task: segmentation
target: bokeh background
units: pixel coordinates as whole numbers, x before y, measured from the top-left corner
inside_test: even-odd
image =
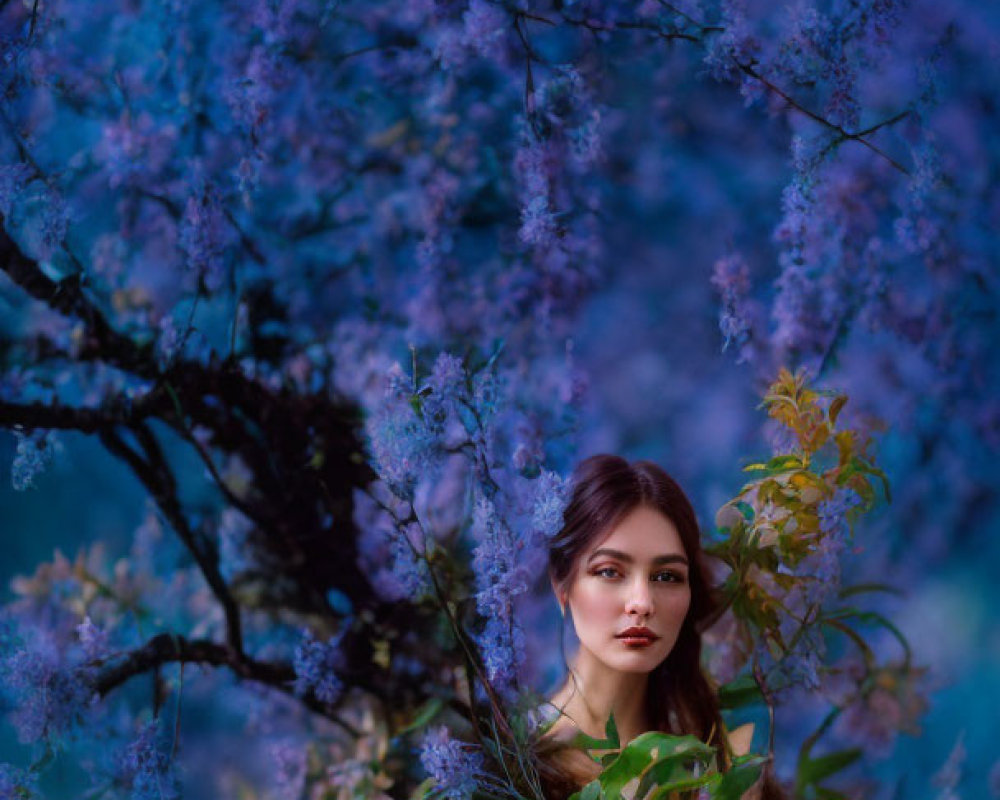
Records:
[[[564,473],[579,456],[605,451],[659,461],[687,488],[705,528],[746,479],[741,466],[769,453],[775,434],[756,405],[779,365],[806,367],[820,386],[848,393],[850,418],[870,430],[894,495],[860,524],[844,564],[845,582],[885,581],[899,588],[879,608],[907,635],[934,688],[919,736],[905,734],[854,769],[869,798],[932,798],[948,757],[962,768],[953,791],[970,800],[1000,796],[996,727],[1000,714],[1000,502],[1000,359],[997,348],[1000,8],[975,2],[793,3],[556,3],[534,10],[512,3],[223,3],[192,10],[173,4],[116,3],[45,3],[35,24],[28,4],[3,5],[5,80],[2,197],[6,229],[53,277],[82,271],[122,329],[154,336],[161,355],[206,360],[239,323],[239,346],[260,375],[280,375],[302,390],[333,386],[374,410],[381,376],[392,363],[506,342],[525,411],[510,434],[514,443]],[[0,429],[0,583],[33,571],[37,563],[100,541],[111,559],[124,556],[149,511],[146,491],[91,435],[60,430],[53,459],[25,491],[14,491],[10,474],[19,440]],[[70,349],[75,329],[0,276],[0,337],[6,362],[3,398],[87,404],[138,390],[130,377],[43,359],[29,343],[37,332]],[[175,441],[168,446],[186,505],[208,516],[220,502],[200,462]],[[76,797],[81,772],[62,762],[48,784],[53,797]],[[559,665],[533,650],[532,674],[540,689],[551,684]],[[0,726],[0,760],[17,760],[24,752],[7,724]],[[216,731],[228,723],[194,712],[185,725]],[[553,433],[562,408],[572,408],[571,434]],[[537,608],[551,631],[555,608],[542,596]],[[198,332],[178,345],[176,334],[192,318]],[[16,173],[29,151],[37,174]],[[780,710],[794,740],[795,710]],[[254,306],[245,289],[265,285]]]

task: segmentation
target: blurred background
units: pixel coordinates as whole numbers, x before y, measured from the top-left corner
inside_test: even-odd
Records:
[[[294,357],[317,345],[336,355],[326,383],[352,395],[366,413],[375,403],[368,378],[418,353],[481,348],[502,337],[525,375],[525,394],[545,385],[536,374],[549,370],[558,387],[535,404],[574,408],[573,433],[557,448],[546,444],[552,420],[530,412],[546,463],[565,473],[575,459],[600,451],[657,460],[686,488],[708,533],[717,509],[745,483],[744,465],[770,454],[774,435],[757,404],[779,365],[806,367],[818,386],[848,394],[847,417],[871,433],[893,497],[859,524],[844,564],[845,583],[886,582],[900,589],[878,606],[907,635],[933,689],[919,735],[905,734],[852,769],[858,797],[932,798],[946,764],[962,765],[954,790],[965,799],[1000,797],[996,726],[1000,716],[1000,470],[1000,368],[996,231],[1000,228],[1000,6],[918,0],[894,3],[708,3],[688,9],[733,35],[712,35],[666,4],[555,3],[536,13],[562,21],[549,26],[503,3],[338,8],[320,28],[308,25],[324,3],[301,3],[283,16],[264,1],[245,14],[227,6],[177,17],[177,40],[163,32],[173,24],[148,10],[54,3],[36,70],[114,74],[98,89],[79,78],[76,90],[95,112],[88,116],[52,81],[7,102],[6,164],[18,161],[17,126],[70,205],[68,238],[126,329],[151,331],[162,347],[165,331],[195,317],[199,331],[180,351],[196,360],[227,341],[242,285],[267,279],[284,318],[254,307],[238,338],[249,360],[279,342],[280,355],[259,356],[260,372],[297,376]],[[90,435],[60,430],[51,464],[22,492],[11,486],[17,438],[0,429],[0,600],[12,599],[8,584],[60,550],[68,557],[99,541],[112,562],[126,554],[150,507],[142,485]],[[48,368],[14,345],[37,329],[68,343],[73,332],[0,277],[0,328],[7,364],[6,401]],[[241,255],[236,235],[219,245],[225,264],[218,282],[192,252],[187,196],[215,197],[197,182],[214,185],[264,257]],[[111,393],[132,391],[128,378],[53,372],[45,387],[19,396],[83,404],[104,395],[87,387],[107,380]],[[59,248],[44,252],[37,179],[29,210],[5,213],[8,230],[55,275],[72,272]],[[201,463],[177,441],[168,447],[186,505],[207,515],[219,502]],[[412,51],[361,56],[326,74],[301,53],[345,53],[388,37],[411,41]],[[647,24],[702,37],[700,45],[617,28],[634,13]],[[147,206],[122,207],[144,191],[170,194],[175,207],[162,223]],[[48,786],[70,798],[80,773],[62,763]],[[105,63],[91,64],[76,47],[100,27]],[[558,680],[558,664],[546,657],[531,666],[539,691]],[[0,725],[0,762],[25,752],[8,724]],[[9,43],[27,29],[26,12],[2,8]],[[278,66],[255,61],[277,41],[298,57]],[[526,59],[532,74],[537,119],[524,113]],[[133,249],[108,268],[109,234]],[[787,707],[779,711],[791,743],[804,730]],[[556,608],[541,596],[542,630],[553,630]],[[203,100],[199,111],[175,101],[181,86]],[[205,119],[200,146],[185,138],[197,113]],[[143,142],[126,145],[108,131],[120,123]],[[297,238],[288,232],[313,214],[316,230]],[[268,110],[249,121],[240,116],[240,102]],[[754,63],[770,84],[732,66]],[[840,24],[863,6],[867,23]],[[395,166],[366,173],[376,155]],[[149,295],[132,307],[126,288]],[[258,170],[249,189],[240,168]],[[226,724],[206,715],[206,730]]]

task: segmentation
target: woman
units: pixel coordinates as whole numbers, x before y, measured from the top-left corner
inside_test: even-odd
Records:
[[[617,456],[597,455],[582,461],[574,475],[572,495],[564,513],[564,525],[549,546],[549,570],[552,587],[564,615],[569,613],[580,643],[566,682],[550,699],[560,715],[538,744],[541,777],[550,800],[562,800],[598,775],[600,767],[582,751],[566,743],[579,731],[602,740],[606,720],[613,711],[622,744],[649,730],[694,735],[719,749],[719,763],[728,763],[722,738],[725,734],[716,696],[701,667],[701,623],[711,618],[716,606],[702,559],[699,527],[691,504],[677,483],[652,461],[630,463]],[[738,754],[748,751],[753,726],[745,726],[727,735],[731,751]]]

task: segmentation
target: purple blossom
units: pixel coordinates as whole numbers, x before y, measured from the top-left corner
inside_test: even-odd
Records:
[[[186,256],[187,266],[201,276],[207,289],[212,292],[221,288],[225,280],[225,253],[231,237],[231,233],[218,190],[211,183],[207,183],[188,198],[179,231],[179,244]]]
[[[437,360],[428,381],[418,389],[412,385],[412,380],[396,364],[390,371],[384,398],[379,407],[369,416],[366,425],[373,465],[381,478],[398,497],[412,501],[418,479],[439,471],[445,455],[444,448],[458,443],[453,439],[461,428],[453,411],[460,410],[465,427],[472,428],[473,422],[466,417],[474,410],[484,421],[493,411],[487,404],[493,397],[480,397],[491,378],[480,373],[474,378],[471,396],[466,387],[460,360],[443,352]]]
[[[93,661],[103,659],[108,653],[109,632],[97,627],[88,615],[77,627],[77,633],[79,640],[87,659]]]
[[[134,117],[125,111],[118,119],[106,123],[103,127],[103,139],[95,149],[96,158],[103,163],[108,176],[109,185],[112,189],[138,181],[145,175],[152,175],[162,170],[170,155],[176,134],[172,124],[156,122],[149,113],[143,112]]]
[[[274,787],[279,800],[299,800],[304,790],[307,773],[307,755],[306,748],[299,743],[290,741],[274,742],[270,748],[270,755],[275,767],[273,774]]]
[[[420,761],[426,771],[436,784],[433,793],[448,800],[470,800],[479,787],[484,776],[483,770],[484,758],[482,753],[477,747],[452,739],[447,729],[442,726],[427,731],[422,741],[420,755]]]
[[[511,20],[501,6],[482,0],[471,0],[468,8],[463,15],[463,38],[468,47],[484,57],[496,57],[502,53],[502,47],[505,34],[511,27]]]
[[[746,0],[724,0],[721,4],[723,31],[712,38],[706,50],[705,63],[712,77],[718,80],[732,80],[741,74],[740,65],[750,65],[756,58],[762,45],[749,24],[746,12]]]
[[[436,461],[436,450],[437,438],[404,398],[397,397],[389,400],[370,417],[366,425],[373,465],[379,476],[400,498],[412,499],[418,478]]]
[[[532,510],[532,528],[547,540],[555,536],[563,526],[563,514],[569,498],[569,482],[556,473],[548,470],[543,470],[540,476],[534,482],[535,498]]]
[[[12,466],[12,486],[17,491],[24,491],[34,485],[34,479],[45,470],[52,460],[53,453],[58,443],[56,436],[52,431],[36,430],[25,433],[16,429],[14,433],[17,440],[15,456]]]
[[[423,554],[426,548],[422,531],[418,525],[410,524],[392,531],[390,540],[391,560],[391,571],[406,597],[415,600],[431,592],[431,583],[429,569]]]
[[[511,456],[511,463],[515,470],[526,477],[532,477],[538,475],[540,464],[544,457],[544,453],[539,442],[533,440],[528,442],[522,441],[517,444]]]
[[[556,216],[550,206],[550,201],[548,197],[539,195],[531,198],[521,209],[521,227],[519,231],[519,238],[527,244],[539,247],[548,247],[554,244],[557,230]]]
[[[740,352],[739,361],[746,360],[745,347],[750,336],[750,324],[747,297],[750,288],[749,271],[745,262],[739,254],[732,254],[716,261],[711,281],[721,295],[722,305],[720,312],[719,326],[724,338],[723,351],[735,343]]]
[[[904,719],[903,711],[900,701],[894,694],[883,688],[877,688],[859,697],[845,708],[837,722],[838,728],[853,740],[879,754],[886,754],[891,750]]]
[[[466,384],[466,373],[461,359],[443,351],[438,356],[430,374],[420,389],[422,419],[427,428],[428,435],[444,436],[447,430],[447,424],[455,410],[468,395]]]
[[[12,709],[12,719],[20,741],[28,743],[56,738],[73,730],[80,722],[85,712],[97,699],[91,684],[93,676],[89,669],[71,663],[67,643],[59,644],[52,632],[38,629],[16,628],[11,621],[0,624],[0,696]]]
[[[170,753],[170,743],[161,732],[159,721],[155,719],[142,726],[135,739],[118,754],[115,775],[115,784],[130,792],[131,800],[172,800],[181,796],[179,783]]]
[[[844,540],[849,533],[851,512],[861,504],[861,497],[851,489],[839,487],[832,498],[820,502],[817,507],[821,530],[828,535]]]
[[[488,679],[503,692],[512,689],[517,678],[518,670],[524,659],[524,646],[523,635],[514,616],[514,598],[528,590],[530,581],[526,564],[519,562],[519,553],[523,545],[515,539],[505,520],[500,517],[491,501],[481,495],[477,498],[473,522],[473,534],[478,543],[473,552],[473,567],[476,577],[476,596],[478,613],[487,620],[485,628],[477,638],[486,665]]]
[[[294,652],[294,669],[296,676],[294,687],[295,694],[302,697],[311,692],[322,703],[332,704],[338,701],[344,686],[335,671],[341,665],[341,656],[339,647],[343,631],[324,642],[315,639],[307,629]]]
[[[874,44],[882,46],[889,43],[891,30],[897,27],[901,20],[901,9],[905,0],[873,0],[863,7],[867,14],[866,34]]]
[[[511,612],[511,604],[513,597],[527,590],[527,578],[518,562],[518,552],[521,546],[515,539],[505,520],[499,516],[492,502],[481,494],[477,499],[473,522],[473,534],[478,543],[473,552],[473,568],[476,575],[477,595],[477,604],[480,614],[487,618],[498,617],[507,619]]]
[[[35,773],[6,763],[0,763],[0,800],[31,800],[37,796],[37,777]]]
[[[521,668],[525,660],[525,640],[523,631],[515,619],[509,615],[504,618],[496,617],[489,617],[482,632],[475,637],[485,664],[487,677],[495,689],[505,696],[514,697]]]
[[[855,72],[844,55],[840,54],[829,66],[829,73],[832,83],[832,90],[826,105],[826,114],[830,120],[849,130],[855,129],[858,124],[860,112],[860,105],[856,96],[856,83],[857,77]]]
[[[10,217],[16,201],[33,174],[33,170],[26,164],[19,163],[15,164],[7,164],[0,166],[0,216],[6,218]]]
[[[161,365],[165,366],[177,356],[182,343],[183,337],[181,330],[177,325],[172,315],[167,314],[161,318],[159,326],[159,337],[157,341],[157,349]]]
[[[556,216],[552,204],[550,185],[554,163],[553,156],[545,145],[532,141],[517,151],[514,161],[514,168],[521,184],[521,226],[518,235],[523,242],[541,248],[549,247],[554,243],[557,230]]]

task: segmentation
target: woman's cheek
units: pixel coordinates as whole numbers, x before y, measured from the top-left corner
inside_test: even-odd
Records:
[[[578,586],[575,594],[573,606],[576,606],[576,611],[583,621],[603,622],[607,620],[615,621],[620,615],[619,608],[621,604],[615,592],[606,587],[587,581]]]

